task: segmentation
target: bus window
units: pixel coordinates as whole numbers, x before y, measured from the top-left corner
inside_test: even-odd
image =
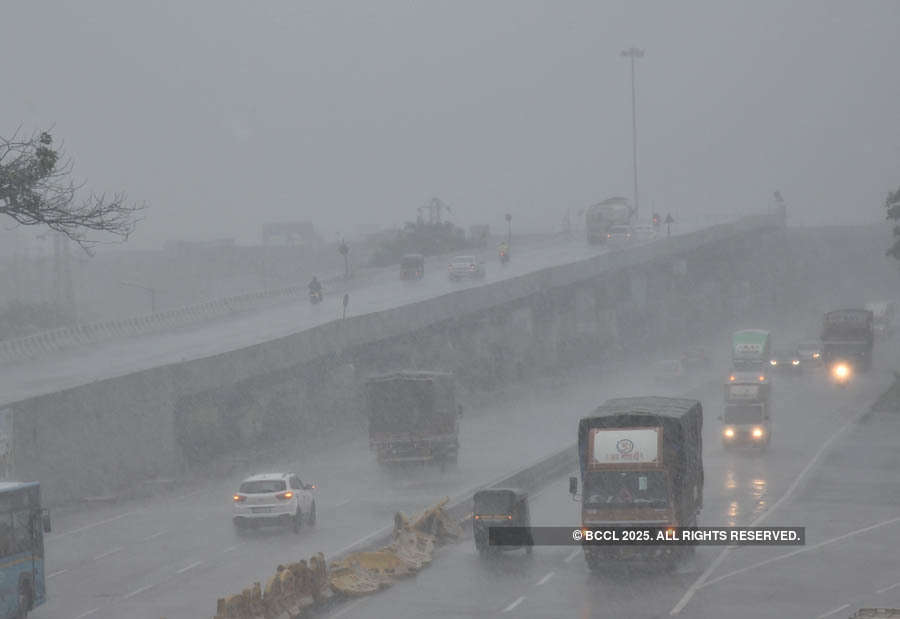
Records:
[[[31,510],[20,510],[13,513],[13,534],[15,549],[15,553],[27,552],[33,550],[33,532],[32,528],[34,523]]]

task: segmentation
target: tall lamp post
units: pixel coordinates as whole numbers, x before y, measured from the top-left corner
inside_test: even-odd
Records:
[[[631,73],[632,107],[633,151],[634,194],[634,200],[635,218],[639,217],[638,186],[637,147],[636,101],[635,76],[635,60],[644,56],[644,51],[635,47],[621,51],[620,56],[630,59]]]
[[[505,216],[505,219],[508,225],[507,244],[508,245],[510,244],[511,240],[511,222],[512,216],[508,212]]]

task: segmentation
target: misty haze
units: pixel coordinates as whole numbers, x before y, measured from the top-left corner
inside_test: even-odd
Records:
[[[234,619],[484,617],[900,617],[898,446],[900,442],[900,291],[900,63],[896,52],[897,2],[546,2],[293,2],[53,0],[38,3],[10,0],[0,7],[0,37],[6,48],[0,134],[0,619]]]

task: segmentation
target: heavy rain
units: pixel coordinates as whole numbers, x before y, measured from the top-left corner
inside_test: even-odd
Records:
[[[900,291],[900,61],[895,49],[900,7],[894,0],[725,3],[515,0],[442,2],[213,1],[9,0],[0,7],[0,37],[6,49],[0,131],[0,619],[233,619],[487,617],[900,617],[900,485],[900,349],[895,331]]]

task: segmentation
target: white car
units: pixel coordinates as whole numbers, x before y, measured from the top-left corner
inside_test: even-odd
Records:
[[[458,256],[453,258],[448,266],[448,274],[450,279],[454,281],[465,278],[481,279],[485,277],[485,267],[483,261],[475,256],[468,255],[466,256]]]
[[[633,237],[635,241],[651,241],[657,239],[657,232],[652,226],[646,225],[641,225],[633,227]]]
[[[295,473],[268,473],[250,476],[242,482],[238,490],[233,496],[233,522],[238,533],[249,527],[280,524],[290,526],[298,533],[304,524],[314,525],[316,520],[315,485],[303,483]]]

